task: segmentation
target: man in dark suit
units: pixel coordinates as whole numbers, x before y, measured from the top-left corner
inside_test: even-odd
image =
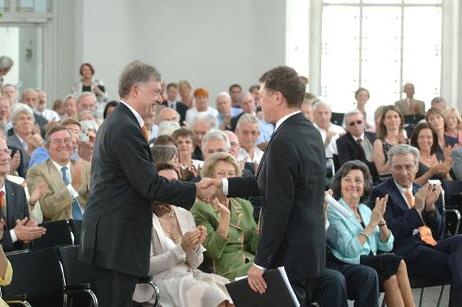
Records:
[[[299,109],[305,95],[305,86],[293,68],[282,66],[273,69],[265,73],[260,80],[263,84],[260,90],[263,111],[266,121],[276,124],[276,128],[258,168],[256,177],[231,178],[215,182],[218,186],[222,185],[223,192],[229,196],[245,196],[262,194],[263,205],[260,223],[260,238],[254,262],[248,272],[249,285],[256,292],[263,293],[266,289],[266,283],[263,277],[264,270],[284,265],[291,284],[302,306],[313,298],[311,294],[316,288],[316,281],[325,267],[325,239],[324,218],[322,206],[324,194],[325,178],[325,157],[323,144],[319,133],[313,125],[307,121]]]
[[[169,181],[158,175],[153,162],[144,127],[143,119],[154,114],[157,104],[161,103],[161,78],[159,72],[153,67],[136,60],[126,66],[119,80],[119,94],[122,100],[120,104],[103,124],[98,133],[92,160],[90,193],[83,219],[81,243],[81,259],[85,262],[93,265],[100,306],[131,306],[131,299],[138,277],[148,276],[152,221],[151,205],[155,200],[190,208],[195,200],[196,196],[204,198],[205,191],[197,189],[207,186],[202,182],[197,184]]]
[[[345,114],[344,119],[344,127],[347,133],[339,137],[336,141],[338,153],[338,157],[336,169],[339,169],[345,162],[353,160],[359,160],[365,163],[369,168],[373,177],[377,172],[373,160],[373,145],[376,138],[375,133],[365,131],[365,122],[363,114],[358,109]]]
[[[417,149],[405,144],[393,146],[389,153],[389,160],[391,164],[391,178],[373,189],[370,200],[371,205],[377,197],[382,197],[386,194],[389,194],[385,216],[386,221],[395,238],[393,251],[405,258],[409,276],[423,278],[437,282],[451,282],[450,306],[462,306],[462,235],[457,235],[444,239],[444,218],[443,207],[440,198],[441,189],[439,185],[426,184],[421,187],[413,184],[419,163],[419,153]]]
[[[178,87],[176,83],[169,83],[167,86],[166,90],[167,96],[167,100],[163,101],[163,105],[172,109],[176,110],[180,115],[180,123],[184,122],[186,118],[186,113],[188,109],[188,107],[179,101],[177,101],[177,99]]]
[[[0,137],[0,220],[2,220],[5,232],[0,241],[5,251],[10,251],[20,249],[32,240],[42,236],[45,232],[44,227],[38,227],[36,222],[29,220],[29,209],[28,204],[23,187],[10,181],[4,179],[10,170],[10,157],[11,151],[8,147],[4,139]],[[35,203],[42,194],[32,193],[30,201]]]

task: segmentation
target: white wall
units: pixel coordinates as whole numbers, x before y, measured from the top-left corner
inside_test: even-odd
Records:
[[[160,70],[167,82],[185,79],[190,81],[194,87],[205,87],[209,89],[212,99],[220,91],[227,90],[230,84],[237,82],[247,88],[257,82],[262,73],[268,69],[285,63],[285,1],[275,0],[238,0],[228,1],[206,0],[190,1],[174,0],[164,1],[142,0],[122,0],[118,1],[104,0],[83,0],[81,12],[82,32],[77,35],[76,42],[81,39],[82,51],[80,59],[92,63],[96,70],[96,76],[105,82],[111,97],[117,98],[117,79],[124,66],[132,60],[139,59],[152,64]]]

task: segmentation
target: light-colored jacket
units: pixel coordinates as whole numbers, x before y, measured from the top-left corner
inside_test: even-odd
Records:
[[[392,251],[394,239],[392,232],[386,242],[380,241],[380,233],[378,225],[375,229],[373,233],[363,245],[359,243],[358,236],[364,229],[360,222],[356,218],[348,205],[347,205],[342,198],[338,202],[352,214],[347,217],[340,214],[334,209],[329,206],[327,210],[328,216],[328,220],[330,225],[327,232],[327,239],[328,245],[336,258],[343,262],[351,264],[360,264],[360,255],[368,255],[372,252],[375,256],[378,250],[386,252]],[[368,206],[361,204],[357,207],[365,225],[370,222],[372,212]]]

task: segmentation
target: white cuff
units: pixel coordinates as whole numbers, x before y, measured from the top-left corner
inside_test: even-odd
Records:
[[[79,196],[78,192],[77,192],[71,184],[68,184],[66,187],[69,192],[70,193],[72,198],[78,198]]]
[[[14,243],[18,241],[16,234],[13,228],[12,230],[11,228],[10,233],[12,243]]]
[[[227,178],[223,178],[222,181],[222,185],[223,193],[226,197],[228,195],[229,187],[228,183],[228,179]]]

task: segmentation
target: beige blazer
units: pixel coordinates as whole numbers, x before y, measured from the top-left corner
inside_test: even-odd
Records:
[[[34,191],[36,185],[43,181],[48,185],[48,190],[40,200],[44,221],[48,221],[68,219],[72,218],[72,198],[64,183],[60,172],[55,166],[50,159],[43,163],[35,166],[28,170],[26,178],[27,185],[30,191]],[[81,159],[77,161],[71,161],[71,165],[70,170],[73,184],[80,181],[79,187],[75,190],[79,193],[79,201],[82,209],[85,209],[89,190],[90,170],[90,163]]]
[[[399,109],[404,116],[409,115],[415,115],[413,114],[420,115],[425,115],[425,103],[422,101],[414,99],[411,100],[411,106],[409,106],[407,99],[403,99],[395,102],[395,106]]]

